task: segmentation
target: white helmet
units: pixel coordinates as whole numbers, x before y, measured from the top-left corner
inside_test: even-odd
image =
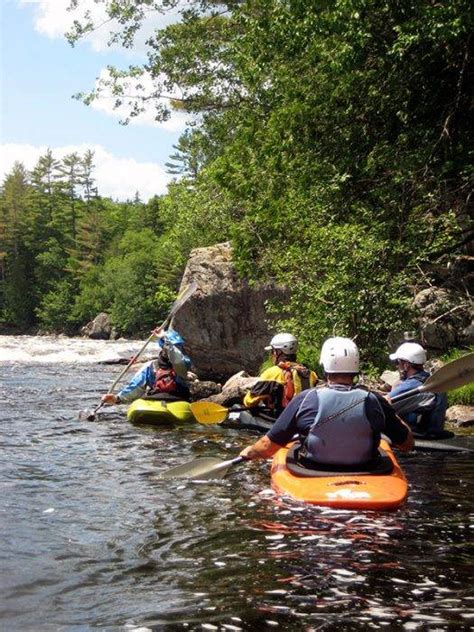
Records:
[[[296,338],[292,334],[286,333],[281,333],[274,336],[271,340],[269,346],[265,346],[265,351],[270,351],[273,349],[277,349],[288,355],[296,354],[297,350],[298,343]]]
[[[395,352],[389,355],[390,360],[394,361],[399,360],[404,360],[417,365],[421,365],[425,363],[427,358],[427,355],[425,350],[420,344],[411,342],[407,342],[400,345]]]
[[[359,373],[359,351],[357,346],[351,339],[342,337],[333,337],[326,340],[322,346],[320,358],[320,363],[323,367],[326,373]]]

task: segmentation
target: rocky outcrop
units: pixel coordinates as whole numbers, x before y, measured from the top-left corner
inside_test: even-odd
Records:
[[[462,405],[456,405],[449,408],[446,413],[446,419],[453,424],[458,427],[469,427],[474,425],[474,406]]]
[[[186,340],[186,347],[193,361],[194,366],[201,379],[210,379],[223,382],[230,376],[243,369],[256,375],[265,356],[264,348],[271,336],[272,322],[266,311],[266,303],[271,300],[275,304],[286,302],[290,291],[286,288],[270,284],[250,284],[246,279],[239,277],[232,261],[232,250],[229,242],[192,251],[182,280],[182,288],[195,281],[198,288],[173,319],[172,326],[182,333]]]
[[[98,339],[107,340],[111,338],[113,333],[110,317],[105,313],[100,313],[96,318],[85,325],[81,330],[81,335],[94,339]]]
[[[413,301],[413,306],[419,315],[418,320],[421,341],[428,349],[438,352],[444,352],[453,347],[473,344],[472,306],[466,295],[453,289],[430,287],[422,290],[416,295]]]

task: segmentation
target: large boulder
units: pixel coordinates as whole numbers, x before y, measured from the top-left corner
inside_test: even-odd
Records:
[[[196,249],[192,251],[182,279],[182,289],[194,281],[198,289],[177,313],[171,324],[186,338],[186,346],[200,379],[223,381],[243,368],[253,376],[257,373],[265,355],[264,348],[268,343],[272,330],[272,320],[267,314],[266,305],[269,300],[282,303],[288,299],[289,289],[271,284],[251,285],[247,280],[238,276],[232,260],[232,248],[228,242],[209,247]]]
[[[89,338],[107,340],[111,338],[112,334],[112,327],[109,315],[105,313],[101,313],[84,326],[81,330],[82,335]]]
[[[250,376],[244,371],[239,371],[238,373],[228,379],[219,393],[213,394],[207,398],[210,401],[226,406],[231,406],[235,404],[241,403],[246,394],[258,380],[258,377]]]

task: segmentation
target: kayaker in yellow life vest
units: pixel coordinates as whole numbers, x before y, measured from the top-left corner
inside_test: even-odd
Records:
[[[286,407],[293,397],[302,391],[315,386],[318,380],[316,373],[295,360],[298,346],[296,337],[288,333],[280,333],[274,336],[265,350],[270,352],[273,366],[263,371],[258,380],[244,398],[243,404],[248,408],[263,406],[273,411],[278,415]]]
[[[413,437],[410,429],[396,414],[392,407],[381,395],[354,384],[354,379],[359,372],[359,351],[354,342],[349,338],[335,337],[325,341],[322,348],[320,361],[327,377],[326,386],[305,391],[295,396],[278,418],[266,435],[240,453],[245,459],[269,458],[298,435],[302,446],[300,453],[307,463],[340,466],[354,465],[361,466],[372,463],[377,454],[382,432],[386,435],[397,448],[407,452],[413,448]]]

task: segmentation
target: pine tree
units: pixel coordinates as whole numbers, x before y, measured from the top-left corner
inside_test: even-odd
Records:
[[[33,311],[35,302],[34,281],[34,268],[32,264],[32,256],[25,239],[28,217],[27,201],[29,188],[26,170],[22,163],[16,162],[11,173],[6,176],[1,189],[0,220],[0,248],[1,270],[0,307],[2,320],[14,325],[22,327],[31,325],[34,319]]]

